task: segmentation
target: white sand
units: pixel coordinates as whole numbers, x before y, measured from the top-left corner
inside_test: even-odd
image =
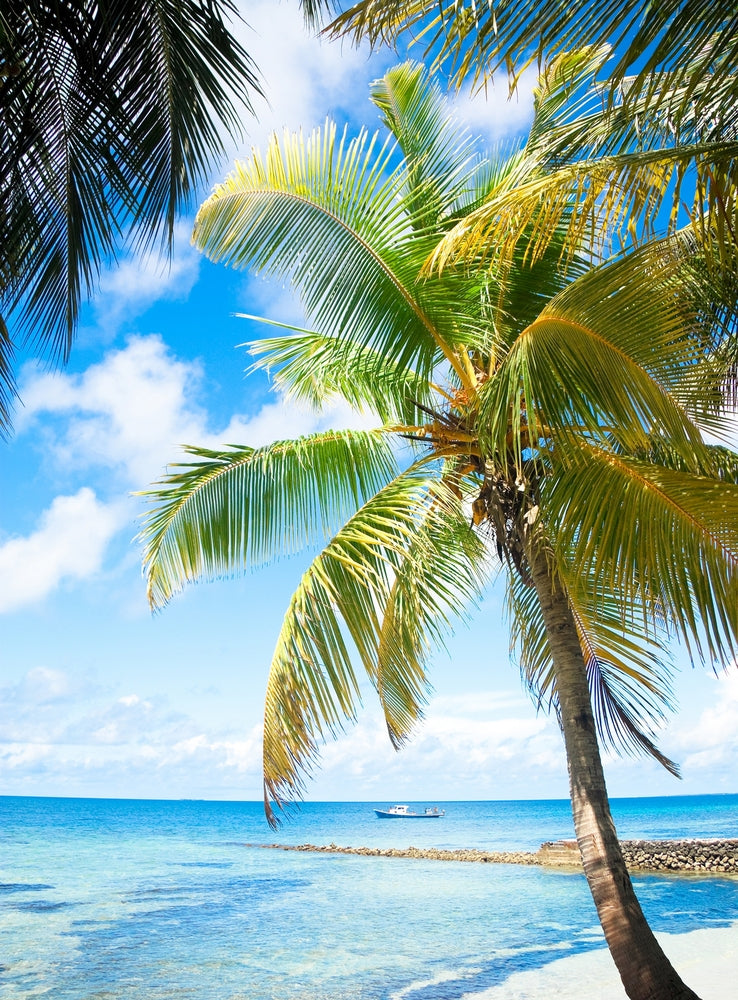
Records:
[[[538,970],[515,974],[500,985],[473,995],[475,1000],[625,1000],[626,996],[608,951],[603,949],[557,960]],[[738,995],[738,923],[728,928],[701,929],[685,934],[657,934],[659,941],[683,980],[704,1000],[731,1000]]]

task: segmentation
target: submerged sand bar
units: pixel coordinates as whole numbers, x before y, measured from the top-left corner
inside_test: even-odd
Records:
[[[578,869],[581,865],[576,841],[544,842],[537,852],[499,852],[473,849],[451,850],[432,848],[388,848],[339,846],[332,844],[325,846],[316,845],[250,844],[245,846],[277,850],[365,856],[369,857],[404,858],[475,863],[517,864]],[[704,874],[738,874],[738,839],[690,839],[686,840],[636,841],[622,841],[621,845],[628,868],[632,870],[649,871],[688,872]]]

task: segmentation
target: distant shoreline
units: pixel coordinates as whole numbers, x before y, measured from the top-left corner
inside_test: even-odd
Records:
[[[398,848],[358,847],[331,845],[245,844],[249,847],[297,852],[337,854],[374,857],[417,859],[471,863],[514,864],[561,868],[582,868],[575,840],[566,840],[542,844],[538,851],[484,851],[476,849]],[[683,872],[707,875],[738,875],[738,839],[713,839],[649,840],[622,841],[621,845],[627,866],[630,870],[675,873]]]

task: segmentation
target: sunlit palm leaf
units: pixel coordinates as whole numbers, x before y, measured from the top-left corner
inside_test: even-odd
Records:
[[[329,432],[293,441],[278,442],[259,449],[231,446],[219,451],[189,447],[185,450],[198,461],[175,464],[175,470],[143,494],[154,506],[145,519],[140,539],[145,543],[144,562],[147,572],[149,601],[159,607],[188,582],[236,573],[274,558],[277,552],[293,552],[321,542],[359,505],[392,477],[396,469],[386,436],[381,432]]]
[[[334,34],[348,34],[356,39],[368,38],[372,44],[394,41],[401,32],[408,31],[419,37],[427,53],[432,53],[459,84],[468,78],[478,85],[503,66],[510,75],[519,74],[526,65],[559,51],[580,48],[594,41],[610,43],[617,54],[610,77],[617,84],[630,73],[638,73],[634,87],[638,90],[653,88],[655,104],[664,88],[685,88],[684,113],[689,113],[689,95],[707,75],[712,78],[712,90],[722,94],[725,118],[730,116],[736,93],[734,69],[738,61],[738,17],[733,6],[705,1],[646,4],[641,0],[571,0],[563,12],[560,0],[498,0],[489,3],[476,0],[361,0],[337,18],[329,30]]]
[[[734,235],[736,227],[736,190],[738,186],[738,141],[627,153],[568,164],[553,172],[534,176],[531,180],[499,192],[450,231],[437,248],[427,266],[427,270],[441,269],[454,261],[465,260],[492,266],[508,261],[523,241],[526,255],[534,260],[545,251],[562,223],[566,223],[565,253],[570,255],[590,246],[596,255],[608,250],[611,242],[626,244],[636,238],[641,241],[666,227],[673,229],[684,222],[684,198],[697,233],[711,236],[707,244],[727,264],[734,263]]]
[[[655,733],[672,704],[667,636],[663,631],[644,631],[642,623],[630,616],[633,610],[622,605],[612,593],[604,592],[601,580],[572,574],[567,576],[567,588],[587,669],[593,708],[600,738],[604,744],[619,753],[643,753],[654,758],[669,771],[678,775],[678,767],[662,754],[655,742]],[[538,703],[558,711],[556,678],[535,590],[523,584],[519,577],[511,577],[509,595],[513,645],[517,650],[523,679]]]
[[[425,660],[430,648],[442,646],[446,634],[454,621],[465,617],[468,609],[480,595],[490,572],[491,563],[488,551],[478,535],[470,530],[468,514],[463,513],[459,498],[441,480],[430,490],[425,514],[409,544],[403,562],[396,567],[394,580],[384,609],[377,659],[377,688],[384,711],[390,737],[394,746],[399,747],[407,740],[418,717],[426,683]]]
[[[427,376],[442,355],[465,376],[453,346],[461,337],[466,314],[454,312],[450,303],[415,283],[427,247],[409,242],[410,224],[402,201],[397,199],[405,184],[405,166],[392,170],[393,147],[363,133],[355,140],[337,139],[335,126],[329,123],[306,139],[299,135],[272,138],[264,160],[257,152],[248,163],[242,163],[199,210],[193,240],[214,260],[288,279],[301,297],[309,319],[319,332],[349,337],[388,356],[395,364],[411,366]]]
[[[275,822],[274,807],[301,790],[302,775],[316,757],[322,739],[340,730],[343,722],[354,718],[360,689],[352,664],[351,644],[376,688],[380,690],[390,724],[404,734],[419,715],[427,684],[421,658],[425,651],[424,631],[438,629],[438,616],[449,615],[448,601],[474,587],[463,577],[457,588],[433,579],[437,566],[420,563],[406,566],[407,560],[421,552],[416,539],[423,537],[427,554],[438,554],[438,538],[432,525],[435,475],[412,469],[383,488],[346,522],[306,571],[286,613],[270,669],[265,708],[264,737],[265,804],[270,821]],[[420,619],[399,614],[397,575],[403,580],[399,586],[414,605],[424,598],[432,603]],[[382,621],[390,604],[391,647]],[[401,648],[408,660],[400,667],[396,653]],[[379,675],[380,647],[382,671]]]
[[[613,438],[629,451],[646,448],[649,435],[658,428],[688,460],[699,453],[703,445],[694,418],[706,425],[720,424],[714,410],[719,398],[717,390],[705,401],[703,384],[691,377],[704,353],[704,342],[699,329],[696,291],[692,290],[690,265],[695,244],[687,235],[652,244],[637,253],[585,273],[550,301],[513,344],[497,376],[484,388],[482,412],[494,448],[503,455],[511,427],[520,465],[525,451],[549,439],[561,442],[586,434],[601,438]]]
[[[415,402],[430,404],[432,396],[428,380],[419,377],[411,370],[397,366],[375,351],[366,349],[345,338],[332,337],[305,330],[296,330],[292,335],[259,339],[248,344],[250,353],[257,358],[251,368],[268,370],[274,385],[288,398],[295,398],[318,408],[334,397],[340,397],[358,410],[369,408],[385,423],[403,423],[415,425],[423,420]]]
[[[448,104],[436,82],[428,80],[426,68],[417,64],[407,63],[392,69],[372,85],[371,97],[382,113],[385,124],[397,139],[407,165],[406,196],[408,214],[417,229],[431,229],[436,234],[440,223],[455,210],[460,202],[467,202],[475,187],[474,176],[479,171],[480,159],[475,150],[476,144],[467,130],[451,116]]]
[[[558,550],[564,554],[574,576],[581,573],[598,579],[624,603],[644,608],[643,629],[654,619],[663,619],[695,654],[715,662],[728,662],[738,647],[738,486],[729,481],[691,474],[581,446],[581,461],[561,470],[546,497]]]

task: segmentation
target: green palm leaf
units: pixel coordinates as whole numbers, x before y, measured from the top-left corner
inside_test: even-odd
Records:
[[[670,677],[670,657],[667,634],[663,631],[644,631],[641,624],[612,592],[603,591],[602,580],[566,573],[566,585],[585,661],[598,734],[603,744],[620,753],[648,754],[678,777],[678,766],[660,752],[655,742],[655,732],[673,707]],[[535,591],[523,583],[519,576],[511,576],[508,596],[512,628],[512,642],[517,651],[523,680],[538,704],[559,711],[555,672]]]
[[[457,83],[469,79],[479,85],[503,67],[513,79],[526,66],[547,56],[606,40],[617,53],[609,73],[614,84],[621,84],[630,72],[637,75],[630,85],[631,90],[651,92],[655,105],[664,90],[684,89],[682,112],[690,115],[702,79],[710,77],[710,92],[722,96],[718,111],[729,122],[736,95],[734,69],[738,61],[738,23],[733,5],[711,4],[706,1],[644,4],[642,0],[571,0],[563,14],[559,0],[501,0],[489,4],[474,0],[361,0],[336,18],[328,30],[335,35],[347,34],[355,39],[368,38],[371,44],[391,43],[405,30],[419,36],[428,54],[432,52]],[[713,107],[710,96],[705,94],[697,110]]]
[[[231,574],[272,559],[277,552],[294,552],[323,541],[345,517],[396,473],[396,468],[385,433],[379,432],[329,432],[293,441],[278,442],[260,449],[231,446],[219,451],[190,447],[185,450],[198,461],[175,464],[175,470],[142,495],[155,505],[144,520],[142,532],[149,598],[153,606],[161,606],[188,582],[204,577],[211,578]]]
[[[337,139],[335,126],[329,123],[305,140],[299,135],[272,138],[264,160],[258,153],[247,163],[239,164],[224,184],[219,186],[197,214],[194,242],[214,260],[288,279],[300,296],[312,324],[320,332],[350,338],[385,355],[397,366],[413,367],[426,378],[443,356],[464,380],[469,377],[457,354],[481,326],[467,308],[453,308],[471,298],[469,283],[452,274],[445,283],[418,283],[418,273],[432,243],[412,239],[412,228],[401,196],[408,172],[404,165],[391,169],[394,153],[391,143],[380,144],[363,132],[355,140]],[[311,245],[309,256],[294,248]]]
[[[428,381],[411,370],[397,366],[375,350],[367,349],[349,339],[329,336],[301,329],[288,336],[264,338],[248,344],[250,353],[257,358],[252,366],[252,370],[265,369],[271,374],[274,386],[288,398],[295,398],[319,409],[332,397],[341,397],[357,410],[369,408],[385,423],[419,424],[423,418],[415,403],[431,404],[432,395]]]
[[[292,797],[302,788],[302,775],[318,754],[320,741],[340,730],[343,722],[354,718],[361,691],[352,664],[352,646],[379,693],[395,740],[402,740],[420,714],[427,686],[423,660],[427,646],[427,632],[435,636],[458,604],[477,588],[478,580],[459,570],[469,569],[462,553],[453,554],[447,571],[435,577],[441,547],[453,535],[458,538],[458,513],[449,521],[449,507],[442,511],[436,474],[411,468],[379,491],[340,529],[306,571],[286,613],[270,669],[265,706],[264,739],[265,804],[270,822],[276,821],[273,805],[281,806],[285,797]],[[421,616],[409,613],[423,608]]]
[[[608,590],[618,593],[623,606],[630,604],[643,609],[642,628],[649,629],[649,622],[664,620],[695,654],[715,662],[726,662],[735,654],[738,618],[738,487],[732,482],[639,461],[581,445],[580,459],[558,474],[546,498],[558,551],[565,553],[572,574],[599,579]]]
[[[692,288],[691,260],[696,245],[688,234],[646,246],[639,252],[587,272],[552,299],[512,345],[497,375],[483,390],[482,426],[490,429],[490,445],[504,455],[512,427],[518,466],[522,467],[524,451],[550,441],[565,444],[583,435],[617,441],[628,451],[646,448],[652,432],[662,432],[687,461],[694,462],[704,446],[694,421],[717,429],[721,419],[715,412],[720,396],[715,387],[706,399],[697,366],[706,353],[698,312],[698,290]]]
[[[465,618],[467,609],[481,594],[490,572],[489,553],[479,536],[471,530],[457,495],[441,480],[430,488],[424,515],[407,547],[404,559],[395,569],[393,582],[384,607],[379,646],[377,652],[376,684],[392,744],[399,749],[408,738],[419,716],[420,696],[426,684],[425,662],[431,646],[443,646],[445,636],[456,620]]]
[[[418,64],[406,63],[392,69],[371,87],[371,99],[382,113],[384,123],[396,138],[403,153],[407,168],[406,201],[409,218],[417,229],[431,230],[435,235],[446,217],[459,211],[459,203],[467,202],[475,187],[475,176],[481,166],[475,143],[467,130],[454,120],[438,84],[428,78],[426,68]]]
[[[449,232],[433,253],[426,269],[440,269],[457,260],[475,261],[490,267],[506,263],[524,242],[525,254],[535,261],[546,249],[565,223],[564,253],[569,256],[589,246],[596,255],[608,251],[612,244],[643,241],[665,226],[672,230],[682,223],[685,204],[696,230],[725,264],[734,264],[735,200],[738,141],[718,143],[705,143],[624,153],[569,163],[552,172],[536,174],[529,181],[503,188]]]

